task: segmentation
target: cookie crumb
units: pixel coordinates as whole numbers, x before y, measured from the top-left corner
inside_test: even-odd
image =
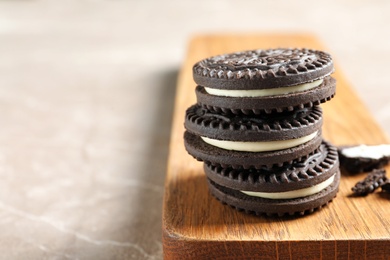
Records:
[[[382,191],[386,192],[390,192],[390,181],[388,178],[382,186],[381,185]]]
[[[373,171],[369,172],[367,176],[364,180],[360,181],[357,183],[355,185],[352,189],[353,193],[360,196],[365,196],[375,191],[378,187],[382,187],[383,190],[383,184],[387,183],[386,171],[383,169],[374,169]],[[390,188],[390,183],[389,185],[389,190]]]

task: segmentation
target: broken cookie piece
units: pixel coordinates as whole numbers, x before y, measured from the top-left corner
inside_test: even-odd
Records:
[[[390,181],[388,178],[382,186],[381,185],[382,191],[386,192],[390,192]]]
[[[366,172],[386,166],[390,160],[390,145],[386,144],[381,145],[373,145],[369,146],[365,145],[354,146],[344,147],[339,147],[338,152],[341,166],[350,173],[355,173]]]
[[[386,171],[383,169],[376,169],[368,173],[367,177],[363,180],[357,183],[356,184],[352,189],[353,193],[360,196],[364,196],[375,191],[378,187],[380,187],[387,182]]]

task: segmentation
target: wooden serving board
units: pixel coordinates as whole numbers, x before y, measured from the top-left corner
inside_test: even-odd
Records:
[[[390,195],[377,192],[366,197],[351,197],[351,187],[365,175],[348,176],[344,173],[341,179],[340,190],[336,199],[326,207],[312,214],[302,217],[279,218],[259,217],[242,213],[220,203],[209,194],[201,163],[194,160],[184,149],[183,140],[185,109],[196,102],[194,90],[196,86],[192,78],[192,66],[197,61],[212,55],[257,48],[284,47],[306,47],[329,51],[314,36],[293,34],[289,35],[202,35],[194,38],[190,43],[187,56],[179,76],[172,131],[163,205],[163,246],[165,259],[390,259]],[[335,98],[323,105],[324,113],[323,137],[336,145],[357,144],[376,144],[387,143],[388,139],[344,78],[338,67],[333,75],[337,80],[337,93]]]

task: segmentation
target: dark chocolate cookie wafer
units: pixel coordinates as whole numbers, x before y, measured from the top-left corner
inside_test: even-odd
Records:
[[[193,68],[193,75],[195,82],[199,85],[196,90],[198,103],[207,108],[218,112],[247,113],[258,114],[264,112],[269,113],[276,111],[292,110],[297,107],[309,107],[328,100],[335,95],[335,80],[329,77],[333,70],[333,62],[330,55],[321,51],[305,49],[281,49],[254,50],[215,56],[196,63]]]
[[[190,132],[196,135],[219,140],[242,141],[254,142],[257,141],[265,141],[288,140],[308,136],[321,129],[322,123],[322,109],[318,106],[281,113],[271,116],[266,115],[262,116],[239,116],[232,114],[224,115],[213,113],[197,105],[194,105],[186,110],[185,128]]]
[[[225,168],[218,166],[214,166],[210,164],[204,164],[204,169],[208,178],[219,185],[236,190],[252,191],[257,192],[268,192],[266,193],[292,191],[312,187],[321,183],[327,180],[335,174],[339,169],[339,164],[337,152],[337,148],[334,147],[327,142],[323,142],[317,152],[307,158],[292,163],[284,166],[269,169],[265,168],[261,169],[234,169],[229,167]]]
[[[254,168],[259,169],[265,167],[270,168],[276,165],[280,166],[287,163],[291,163],[295,160],[304,158],[314,153],[319,147],[322,140],[321,131],[317,131],[314,138],[303,144],[286,149],[280,150],[261,152],[252,152],[234,151],[220,148],[207,143],[202,140],[202,138],[187,131],[184,134],[184,141],[187,152],[197,159],[213,165],[220,165],[225,168],[227,167],[238,168]]]
[[[212,195],[222,202],[227,204],[239,210],[243,210],[248,213],[259,215],[263,215],[274,216],[293,215],[297,214],[302,215],[309,213],[326,205],[336,197],[338,190],[340,179],[340,172],[337,171],[331,184],[320,191],[314,194],[302,197],[286,199],[272,199],[250,196],[238,190],[235,190],[221,186],[210,180],[209,181],[209,189]]]

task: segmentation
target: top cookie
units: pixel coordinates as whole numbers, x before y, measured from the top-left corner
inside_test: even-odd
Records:
[[[327,53],[321,51],[306,49],[279,48],[277,49],[253,50],[249,51],[232,53],[208,58],[196,63],[193,68],[193,74],[194,80],[198,85],[214,89],[239,90],[264,89],[284,87],[305,83],[324,78],[334,71],[332,57]]]

